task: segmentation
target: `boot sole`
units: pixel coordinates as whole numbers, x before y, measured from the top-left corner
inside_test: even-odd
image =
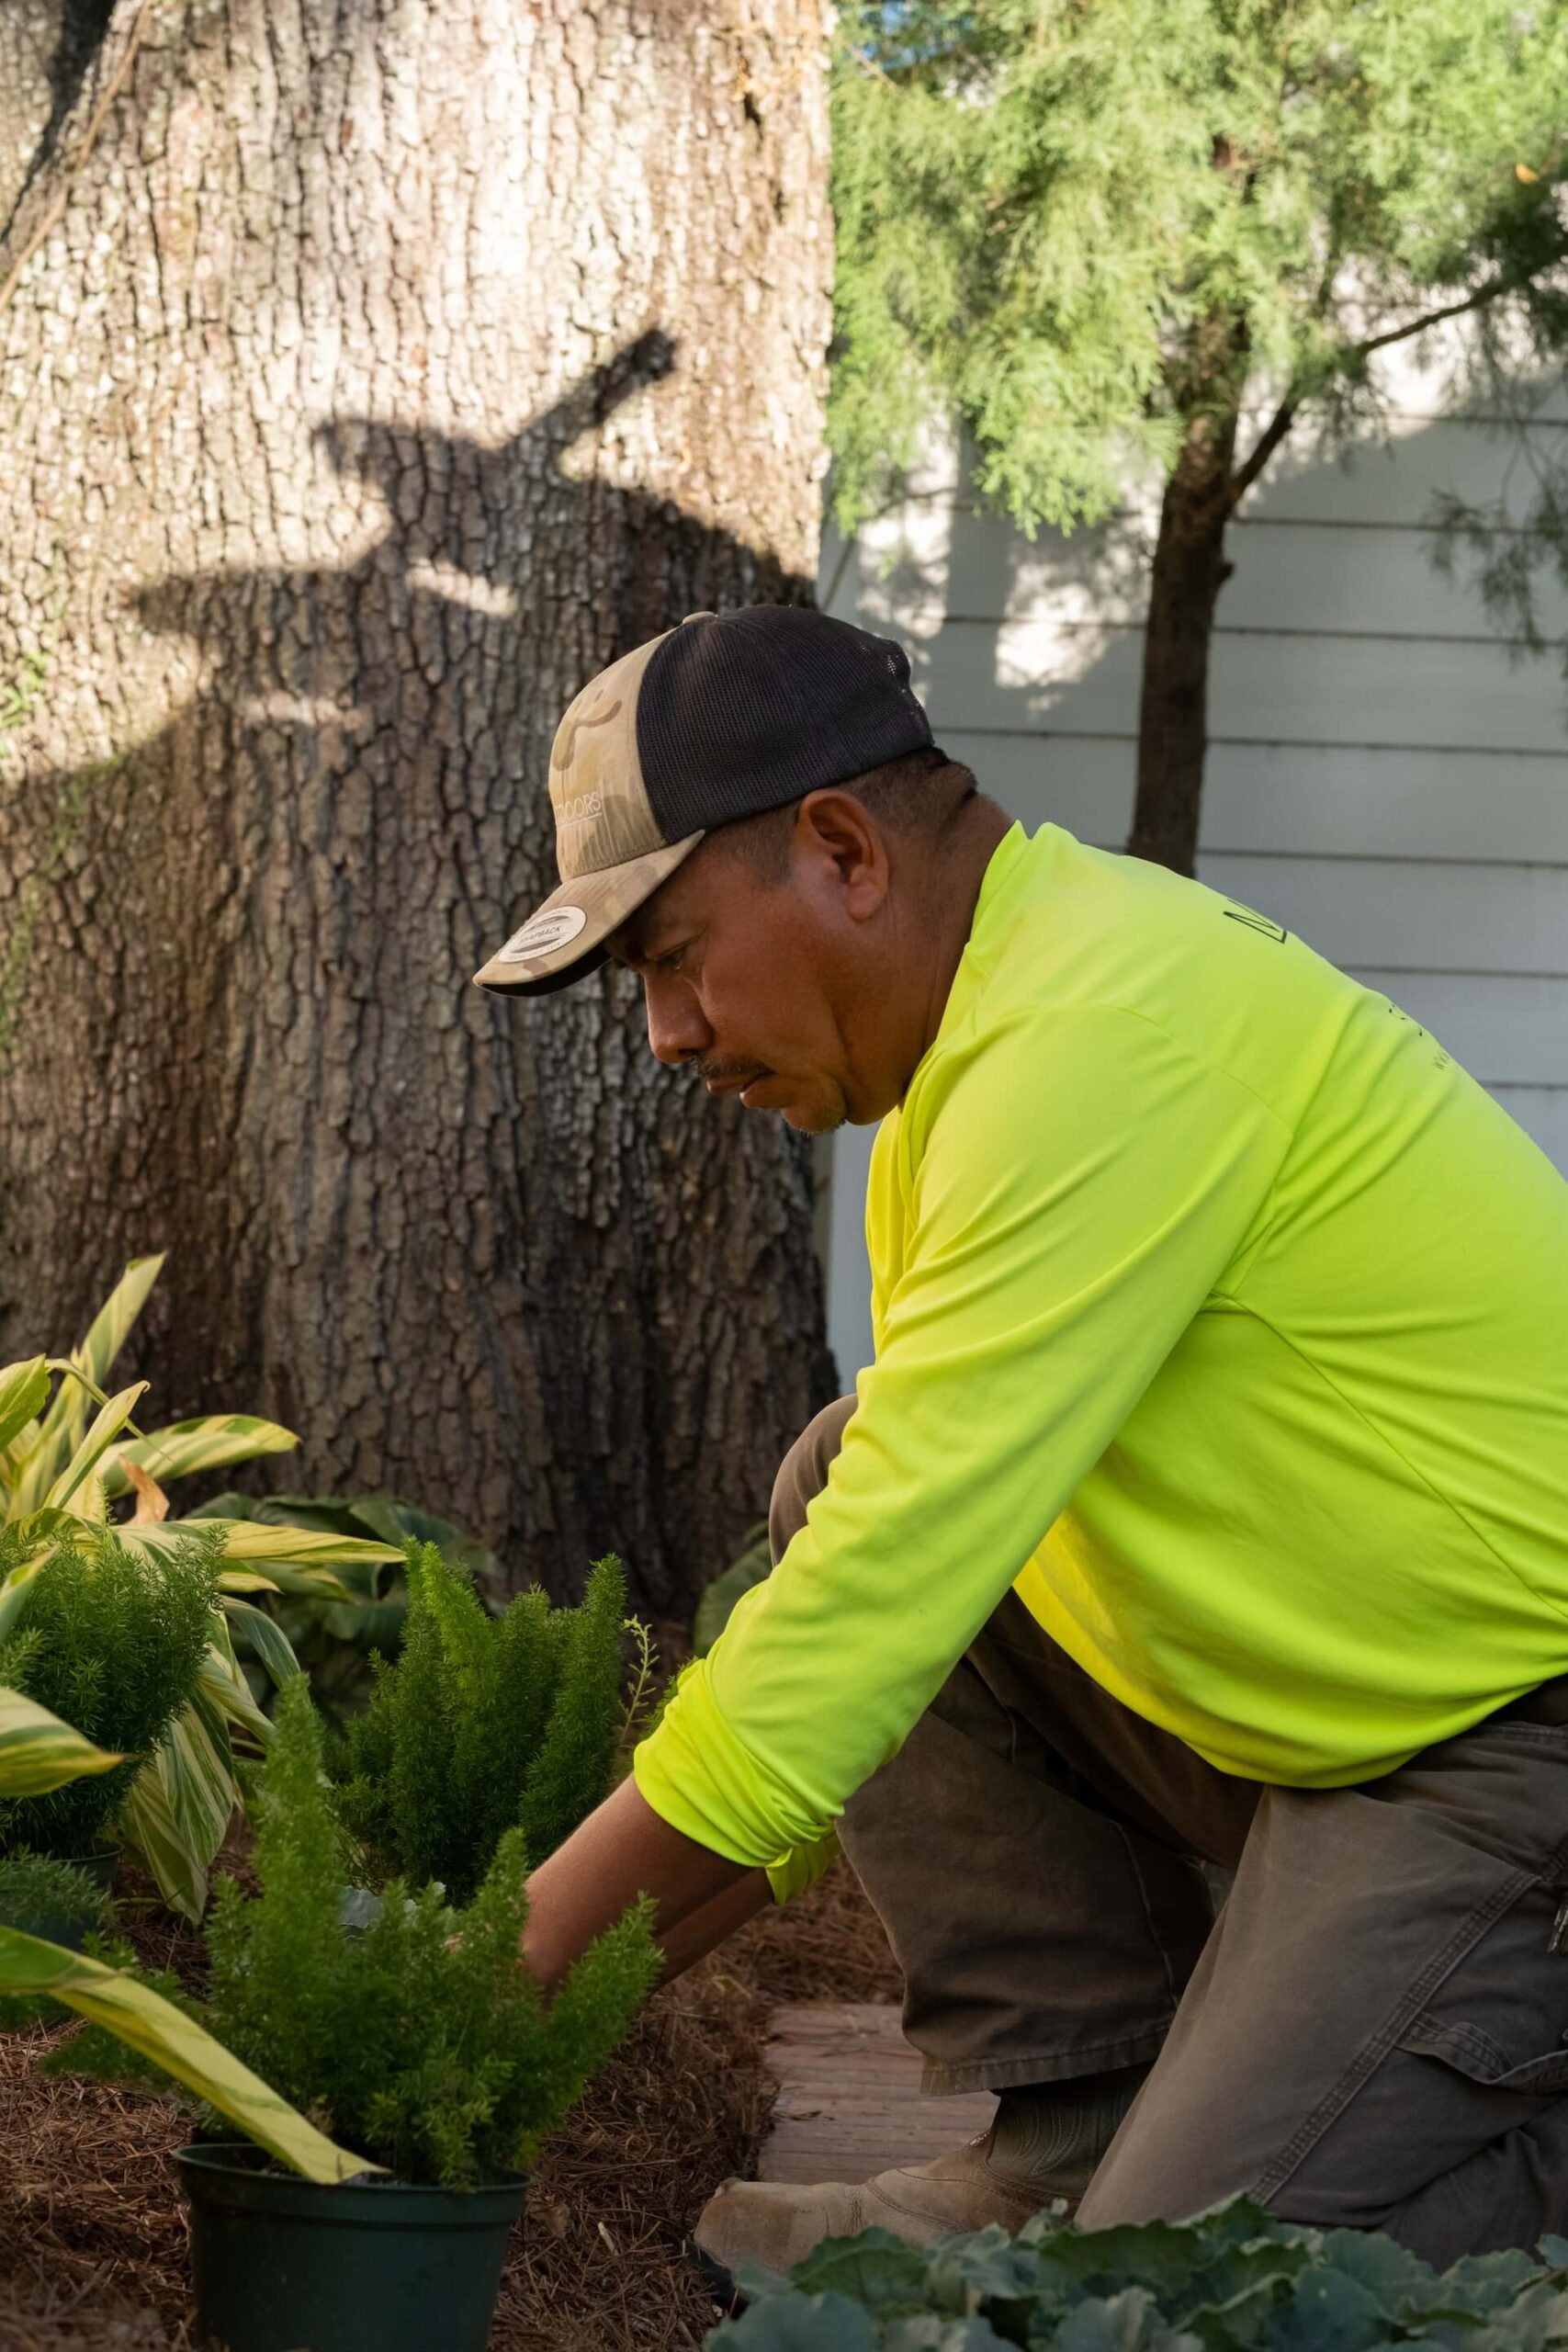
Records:
[[[696,2272],[714,2299],[722,2307],[725,2317],[737,2317],[747,2308],[747,2300],[738,2288],[732,2274],[725,2265],[689,2237],[684,2241],[683,2251],[688,2263]]]

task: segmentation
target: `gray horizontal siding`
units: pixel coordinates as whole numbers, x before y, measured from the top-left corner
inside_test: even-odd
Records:
[[[1266,910],[1422,1021],[1568,1171],[1568,723],[1563,676],[1555,661],[1521,661],[1499,639],[1470,582],[1442,578],[1431,564],[1433,503],[1443,492],[1526,513],[1532,474],[1486,421],[1403,415],[1390,448],[1365,450],[1349,468],[1296,452],[1232,532],[1235,571],[1222,597],[1213,652],[1201,872],[1205,881]],[[830,609],[905,640],[939,739],[1030,827],[1052,819],[1089,840],[1118,846],[1130,823],[1150,498],[1137,498],[1099,532],[1028,540],[976,506],[947,461],[938,460],[899,509],[825,551],[820,590]],[[861,1211],[869,1135],[847,1132],[836,1139],[829,1224],[830,1323],[845,1376],[869,1353]],[[1568,408],[1558,390],[1531,430],[1536,448],[1562,451]],[[1547,630],[1568,635],[1568,598],[1550,596],[1540,609]]]

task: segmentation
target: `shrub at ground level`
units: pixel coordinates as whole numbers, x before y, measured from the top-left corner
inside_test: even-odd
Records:
[[[104,1536],[89,1553],[64,1536],[28,1583],[13,1630],[0,1645],[0,1681],[18,1690],[102,1747],[127,1758],[114,1770],[76,1779],[43,1795],[0,1800],[0,1854],[25,1849],[58,1856],[81,1855],[104,1834],[140,1770],[192,1696],[210,1634],[220,1541],[196,1534],[159,1559]],[[0,1577],[15,1565],[0,1537]]]
[[[1148,2223],[1084,2233],[1043,2214],[1011,2241],[1001,2228],[944,2238],[917,2252],[879,2229],[822,2244],[784,2282],[748,2271],[740,2281],[752,2302],[740,2320],[723,2323],[705,2339],[714,2352],[1539,2352],[1568,2342],[1568,2241],[1546,2237],[1537,2257],[1519,2250],[1466,2258],[1441,2276],[1385,2235],[1342,2229],[1321,2231],[1278,2222],[1241,2199],[1186,2224]]]
[[[231,1879],[220,1883],[206,1932],[212,1975],[207,2002],[191,2003],[172,1977],[152,1980],[323,2132],[406,2181],[459,2186],[525,2165],[620,2041],[660,1963],[642,1906],[598,1939],[570,1973],[546,2011],[537,1984],[520,1963],[526,1870],[520,1832],[507,1832],[473,1901],[465,1910],[448,1907],[437,1888],[389,1883],[377,1917],[364,1932],[347,1936],[338,1922],[344,1886],[340,1832],[322,1770],[321,1729],[301,1679],[280,1694],[275,1739],[254,1804],[255,1865],[263,1892],[250,1896]],[[89,2027],[60,2046],[49,2063],[56,2072],[86,2071],[166,2086],[102,2030]]]
[[[593,1568],[581,1606],[553,1610],[541,1588],[521,1592],[500,1619],[488,1615],[465,1570],[427,1544],[407,1552],[409,1603],[401,1655],[396,1664],[379,1663],[371,1704],[350,1726],[341,1763],[344,1820],[387,1866],[417,1882],[438,1880],[453,1900],[467,1901],[480,1883],[505,1830],[520,1828],[530,1868],[544,1860],[607,1792],[620,1724],[625,1583],[618,1561],[606,1558]]]

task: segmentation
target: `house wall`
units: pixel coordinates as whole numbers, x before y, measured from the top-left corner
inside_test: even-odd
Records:
[[[1388,439],[1343,464],[1308,450],[1287,452],[1236,521],[1215,637],[1200,877],[1269,913],[1423,1022],[1568,1173],[1568,692],[1559,661],[1528,659],[1500,638],[1472,585],[1433,568],[1435,505],[1445,491],[1528,512],[1535,457],[1563,446],[1568,398],[1560,385],[1531,400],[1523,453],[1485,411],[1443,416],[1441,357],[1388,377]],[[1131,822],[1145,556],[1156,507],[1151,488],[1097,532],[1026,540],[1000,519],[977,513],[957,453],[939,448],[911,481],[907,499],[845,544],[829,534],[818,592],[823,607],[905,642],[939,742],[974,767],[982,786],[1032,829],[1048,819],[1099,844],[1119,849]],[[845,1129],[833,1141],[826,1223],[830,1333],[846,1386],[871,1352],[862,1207],[872,1129]],[[1568,601],[1546,598],[1540,618],[1560,641],[1568,634]]]

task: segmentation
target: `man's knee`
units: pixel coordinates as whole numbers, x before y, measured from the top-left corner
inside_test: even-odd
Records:
[[[769,1517],[769,1541],[773,1563],[776,1565],[787,1545],[805,1522],[809,1505],[826,1483],[830,1464],[841,1442],[844,1429],[858,1402],[853,1394],[839,1398],[818,1413],[793,1444],[779,1469],[773,1485]]]

